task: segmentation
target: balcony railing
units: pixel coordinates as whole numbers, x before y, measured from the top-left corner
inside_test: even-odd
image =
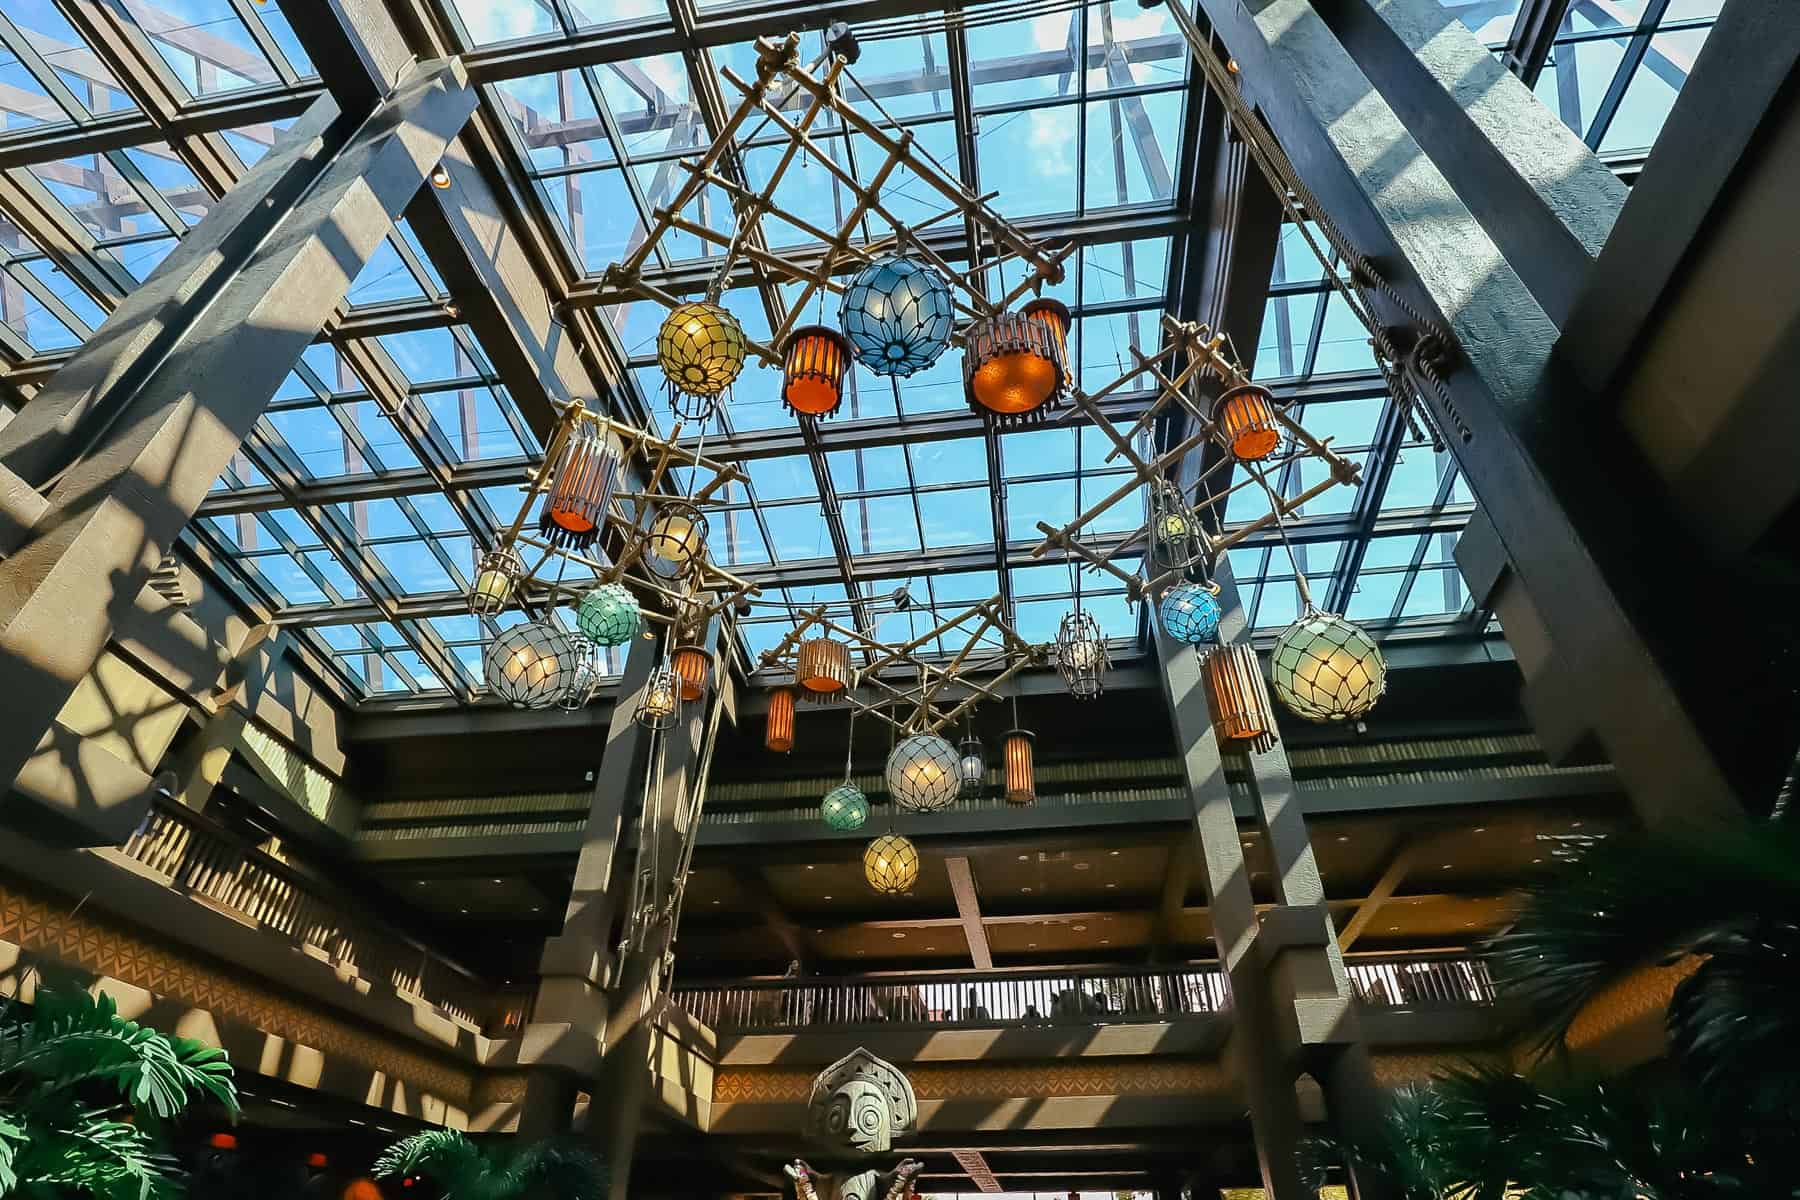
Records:
[[[460,967],[385,925],[337,906],[327,886],[198,813],[174,803],[159,801],[139,829],[117,852],[164,879],[168,885],[287,940],[338,967],[352,967],[365,979],[388,981],[397,993],[423,1002],[447,1016],[477,1028],[503,1018],[491,987]]]
[[[1014,971],[740,981],[677,988],[673,999],[692,1016],[721,1032],[775,1032],[824,1027],[1015,1026],[1179,1021],[1201,1018],[1230,1010],[1229,984],[1215,965],[1044,971]],[[1452,958],[1358,959],[1347,966],[1357,1000],[1378,1007],[1492,1004],[1495,988],[1483,962]]]

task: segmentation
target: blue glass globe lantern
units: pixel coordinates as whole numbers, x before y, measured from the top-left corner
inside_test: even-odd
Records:
[[[1158,608],[1165,632],[1176,641],[1192,645],[1207,643],[1216,638],[1222,611],[1214,594],[1204,585],[1184,581],[1171,587],[1165,594]]]
[[[641,630],[642,614],[636,597],[623,585],[612,583],[597,586],[583,596],[577,608],[576,625],[580,634],[599,646],[619,646],[625,644]]]
[[[853,831],[862,827],[868,818],[870,807],[865,794],[853,784],[845,783],[827,792],[821,803],[821,815],[826,825],[835,831]]]
[[[934,268],[897,253],[876,259],[856,275],[845,290],[838,321],[859,362],[879,376],[908,377],[933,365],[950,343],[955,308],[949,286]]]

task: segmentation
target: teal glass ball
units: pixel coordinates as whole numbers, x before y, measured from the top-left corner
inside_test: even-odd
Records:
[[[870,809],[869,803],[863,792],[852,784],[846,783],[835,788],[826,794],[821,803],[821,815],[824,821],[831,829],[839,831],[851,831],[861,828],[867,820]]]
[[[612,647],[623,645],[638,634],[642,626],[642,614],[636,597],[624,586],[615,583],[597,586],[582,597],[577,609],[576,622],[579,633],[598,645]]]

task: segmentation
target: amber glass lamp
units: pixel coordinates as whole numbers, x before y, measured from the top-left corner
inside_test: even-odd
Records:
[[[748,346],[741,326],[730,312],[708,299],[679,305],[669,313],[659,331],[657,342],[658,362],[670,385],[672,406],[685,418],[698,420],[710,416],[724,392],[742,371]]]
[[[832,416],[841,404],[850,363],[850,347],[843,335],[826,326],[814,325],[796,329],[790,337],[784,354],[782,399],[791,412],[816,417]]]
[[[1008,803],[1022,805],[1032,804],[1036,799],[1034,772],[1034,735],[1027,730],[1014,728],[1006,734],[1003,746],[1004,780],[1004,797]]]
[[[1073,364],[1069,355],[1067,338],[1072,325],[1072,316],[1068,308],[1059,301],[1046,297],[1039,297],[1022,306],[1021,313],[1028,318],[1042,323],[1049,329],[1063,368],[1062,381],[1065,388],[1073,385]]]
[[[784,753],[791,751],[795,740],[795,689],[791,687],[780,687],[772,692],[765,727],[765,746],[770,751]]]
[[[1052,300],[1044,303],[1056,308],[1041,308],[1035,313],[1001,313],[974,323],[967,332],[964,364],[966,397],[973,410],[1005,424],[1022,423],[1035,418],[1064,391],[1069,373],[1066,361],[1066,309]]]
[[[705,648],[695,645],[688,645],[676,648],[671,658],[671,665],[680,682],[680,698],[684,701],[698,700],[705,694],[713,662],[712,656]]]
[[[1263,753],[1272,748],[1277,740],[1274,714],[1259,662],[1252,646],[1244,641],[1216,648],[1204,659],[1203,672],[1216,735],[1225,748]]]
[[[576,419],[559,447],[549,481],[545,506],[539,521],[539,533],[556,546],[585,550],[593,547],[604,524],[620,467],[619,454],[607,443],[598,428],[584,419]]]
[[[1214,404],[1213,417],[1221,441],[1238,461],[1259,461],[1266,458],[1278,448],[1283,433],[1275,417],[1275,404],[1271,391],[1259,385],[1245,384],[1223,392]]]
[[[840,700],[850,684],[851,671],[849,646],[828,636],[803,640],[797,655],[796,682],[808,699],[822,703]]]

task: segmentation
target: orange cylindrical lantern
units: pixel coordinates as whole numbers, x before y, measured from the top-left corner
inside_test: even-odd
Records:
[[[565,438],[555,450],[556,455],[550,473],[545,504],[539,523],[540,533],[556,546],[587,550],[595,543],[604,524],[620,468],[620,457],[592,423],[575,416]]]
[[[1281,428],[1275,417],[1275,404],[1272,394],[1267,388],[1254,384],[1246,384],[1228,390],[1220,395],[1214,405],[1213,416],[1223,443],[1238,461],[1260,461],[1275,451],[1281,442]]]
[[[795,690],[791,687],[782,687],[774,690],[771,694],[765,732],[765,745],[768,750],[783,753],[791,751],[795,736]]]
[[[972,324],[967,332],[964,358],[966,398],[976,412],[1015,421],[1040,411],[1063,391],[1069,374],[1065,353],[1067,324],[1059,320],[1050,300],[1030,316],[1025,313],[1001,313]]]
[[[820,637],[801,642],[797,657],[796,682],[805,692],[808,698],[818,702],[838,699],[849,687],[851,675],[849,646],[832,638]]]
[[[1073,364],[1068,352],[1068,334],[1072,326],[1072,316],[1069,309],[1059,301],[1046,297],[1039,297],[1024,305],[1020,311],[1024,315],[1045,325],[1051,332],[1063,369],[1063,385],[1073,386]]]
[[[1034,735],[1024,729],[1013,729],[1006,734],[1003,747],[1004,781],[1004,797],[1007,802],[1021,805],[1033,803],[1036,799],[1033,756],[1034,750]]]
[[[788,408],[796,413],[818,417],[832,415],[840,405],[851,359],[848,342],[838,331],[825,326],[815,325],[796,329],[790,337],[784,354],[782,399]]]
[[[712,656],[703,648],[696,646],[682,646],[675,650],[671,659],[671,665],[680,682],[680,698],[684,701],[698,700],[705,693],[712,664]]]
[[[1247,749],[1261,754],[1273,747],[1277,739],[1274,715],[1258,658],[1251,644],[1241,642],[1216,648],[1205,659],[1203,669],[1216,736],[1228,748]]]

